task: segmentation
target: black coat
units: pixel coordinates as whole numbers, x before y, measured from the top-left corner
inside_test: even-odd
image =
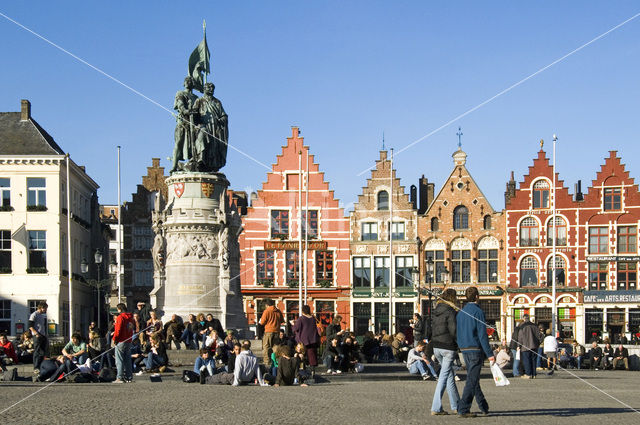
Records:
[[[432,334],[431,343],[433,348],[437,348],[455,351],[458,347],[456,341],[456,311],[448,304],[441,302],[439,302],[432,314]]]

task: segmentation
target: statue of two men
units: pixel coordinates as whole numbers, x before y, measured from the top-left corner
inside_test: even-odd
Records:
[[[224,110],[220,101],[213,96],[215,86],[211,83],[206,83],[203,90],[205,94],[199,99],[192,91],[194,84],[192,77],[187,77],[184,82],[185,90],[177,92],[173,108],[177,110],[177,123],[175,131],[175,139],[172,172],[177,171],[181,160],[188,161],[187,168],[193,171],[211,171],[216,172],[226,164],[228,137],[228,117]]]

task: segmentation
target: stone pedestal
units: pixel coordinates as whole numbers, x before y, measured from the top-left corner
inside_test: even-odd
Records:
[[[240,291],[239,272],[239,252],[237,239],[241,228],[240,216],[237,211],[230,209],[226,193],[229,183],[223,173],[212,173],[184,172],[171,175],[166,181],[168,188],[168,198],[166,206],[159,212],[154,212],[154,230],[156,234],[153,250],[154,264],[154,289],[151,294],[152,305],[159,310],[165,321],[174,313],[180,315],[186,321],[189,313],[210,313],[221,321],[224,328],[245,329],[246,323]]]

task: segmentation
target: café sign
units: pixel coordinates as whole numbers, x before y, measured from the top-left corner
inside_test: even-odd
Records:
[[[299,241],[264,241],[264,250],[299,250]],[[312,250],[327,250],[327,241],[308,241],[307,244],[307,249]]]
[[[640,256],[626,255],[605,255],[603,256],[588,256],[586,261],[593,262],[597,262],[618,261],[640,261]]]
[[[584,291],[584,303],[640,303],[640,291]]]

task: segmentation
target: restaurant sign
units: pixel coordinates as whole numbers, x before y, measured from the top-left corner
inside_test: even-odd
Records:
[[[264,241],[264,250],[299,250],[299,241]],[[307,250],[327,250],[327,241],[308,241],[307,244]]]
[[[640,291],[584,291],[584,303],[640,303]]]
[[[619,261],[640,261],[640,256],[628,255],[604,255],[602,256],[587,256],[587,261],[592,262],[598,262]]]

